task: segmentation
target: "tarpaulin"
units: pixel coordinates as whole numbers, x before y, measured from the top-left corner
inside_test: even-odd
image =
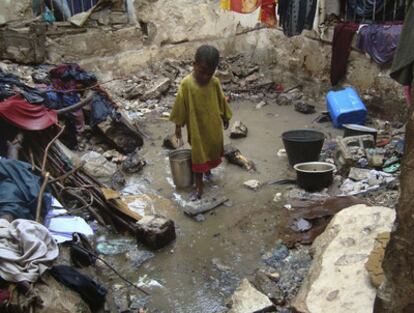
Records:
[[[4,101],[0,102],[0,117],[4,118],[9,122],[23,129],[30,130],[41,130],[45,129],[58,122],[57,113],[53,111],[47,109],[43,106],[39,105],[33,105],[29,103],[19,95],[8,98]]]

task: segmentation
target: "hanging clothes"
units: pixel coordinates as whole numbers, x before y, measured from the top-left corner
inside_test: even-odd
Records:
[[[396,81],[405,86],[411,86],[413,82],[414,76],[414,55],[413,51],[414,43],[414,1],[409,7],[400,37],[393,62],[390,75]]]
[[[276,8],[276,0],[221,0],[220,8],[227,10],[239,13],[246,14],[252,13],[260,7],[260,12],[259,17],[260,21],[264,23],[269,26],[273,27],[277,25]]]
[[[359,24],[351,22],[343,22],[335,26],[332,44],[331,72],[330,76],[332,85],[336,85],[346,74],[347,65],[349,56],[351,51],[351,46],[353,38],[355,34],[359,27]]]
[[[379,64],[388,64],[392,62],[394,55],[403,26],[404,25],[384,25],[372,24],[370,25],[364,25],[358,32],[356,43],[356,47],[363,52],[369,54],[374,61]]]
[[[311,30],[313,27],[316,11],[317,4],[317,0],[280,0],[278,7],[278,13],[280,17],[280,24],[282,27],[285,35],[289,37],[296,36],[301,34],[303,30]]]

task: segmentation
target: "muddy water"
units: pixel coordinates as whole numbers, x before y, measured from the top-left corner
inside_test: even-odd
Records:
[[[232,104],[234,119],[243,121],[249,129],[248,137],[243,139],[230,140],[226,132],[226,143],[231,143],[240,149],[244,155],[255,162],[258,171],[249,173],[240,168],[225,162],[214,172],[215,178],[212,184],[207,186],[206,194],[225,194],[231,201],[231,206],[222,206],[205,215],[205,221],[197,222],[183,214],[179,206],[155,207],[155,211],[161,212],[174,220],[177,228],[177,240],[167,248],[157,253],[154,258],[138,268],[134,268],[120,257],[116,261],[122,272],[135,282],[142,274],[159,282],[164,288],[150,288],[151,295],[148,306],[152,312],[203,313],[221,312],[226,299],[236,287],[240,279],[253,273],[261,264],[261,258],[264,253],[274,247],[278,236],[278,228],[284,223],[277,217],[284,203],[273,203],[274,193],[286,191],[286,186],[264,186],[256,192],[242,186],[243,182],[250,179],[257,179],[263,182],[275,179],[293,178],[294,174],[288,167],[287,159],[278,157],[276,152],[283,147],[280,136],[283,131],[298,128],[315,128],[324,131],[329,124],[316,124],[311,122],[317,115],[304,115],[294,111],[292,106],[269,105],[259,109],[255,108],[256,102],[239,101]],[[167,121],[149,118],[145,124],[150,137],[143,150],[144,155],[149,164],[145,169],[143,174],[131,178],[131,182],[145,182],[148,188],[169,199],[177,199],[177,194],[172,185],[166,151],[161,148],[162,138],[169,132],[173,131],[173,126]],[[177,193],[184,198],[188,197],[188,192]]]

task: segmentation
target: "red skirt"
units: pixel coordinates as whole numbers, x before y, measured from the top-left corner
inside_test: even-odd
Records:
[[[192,164],[192,171],[195,173],[205,173],[216,167],[220,165],[222,161],[221,157],[220,159],[212,161],[209,161],[205,163],[201,164]]]

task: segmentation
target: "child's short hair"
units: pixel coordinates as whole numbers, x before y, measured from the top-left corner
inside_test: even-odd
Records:
[[[201,45],[197,50],[195,56],[195,63],[204,63],[211,69],[216,69],[219,63],[219,51],[214,46],[208,45]]]

